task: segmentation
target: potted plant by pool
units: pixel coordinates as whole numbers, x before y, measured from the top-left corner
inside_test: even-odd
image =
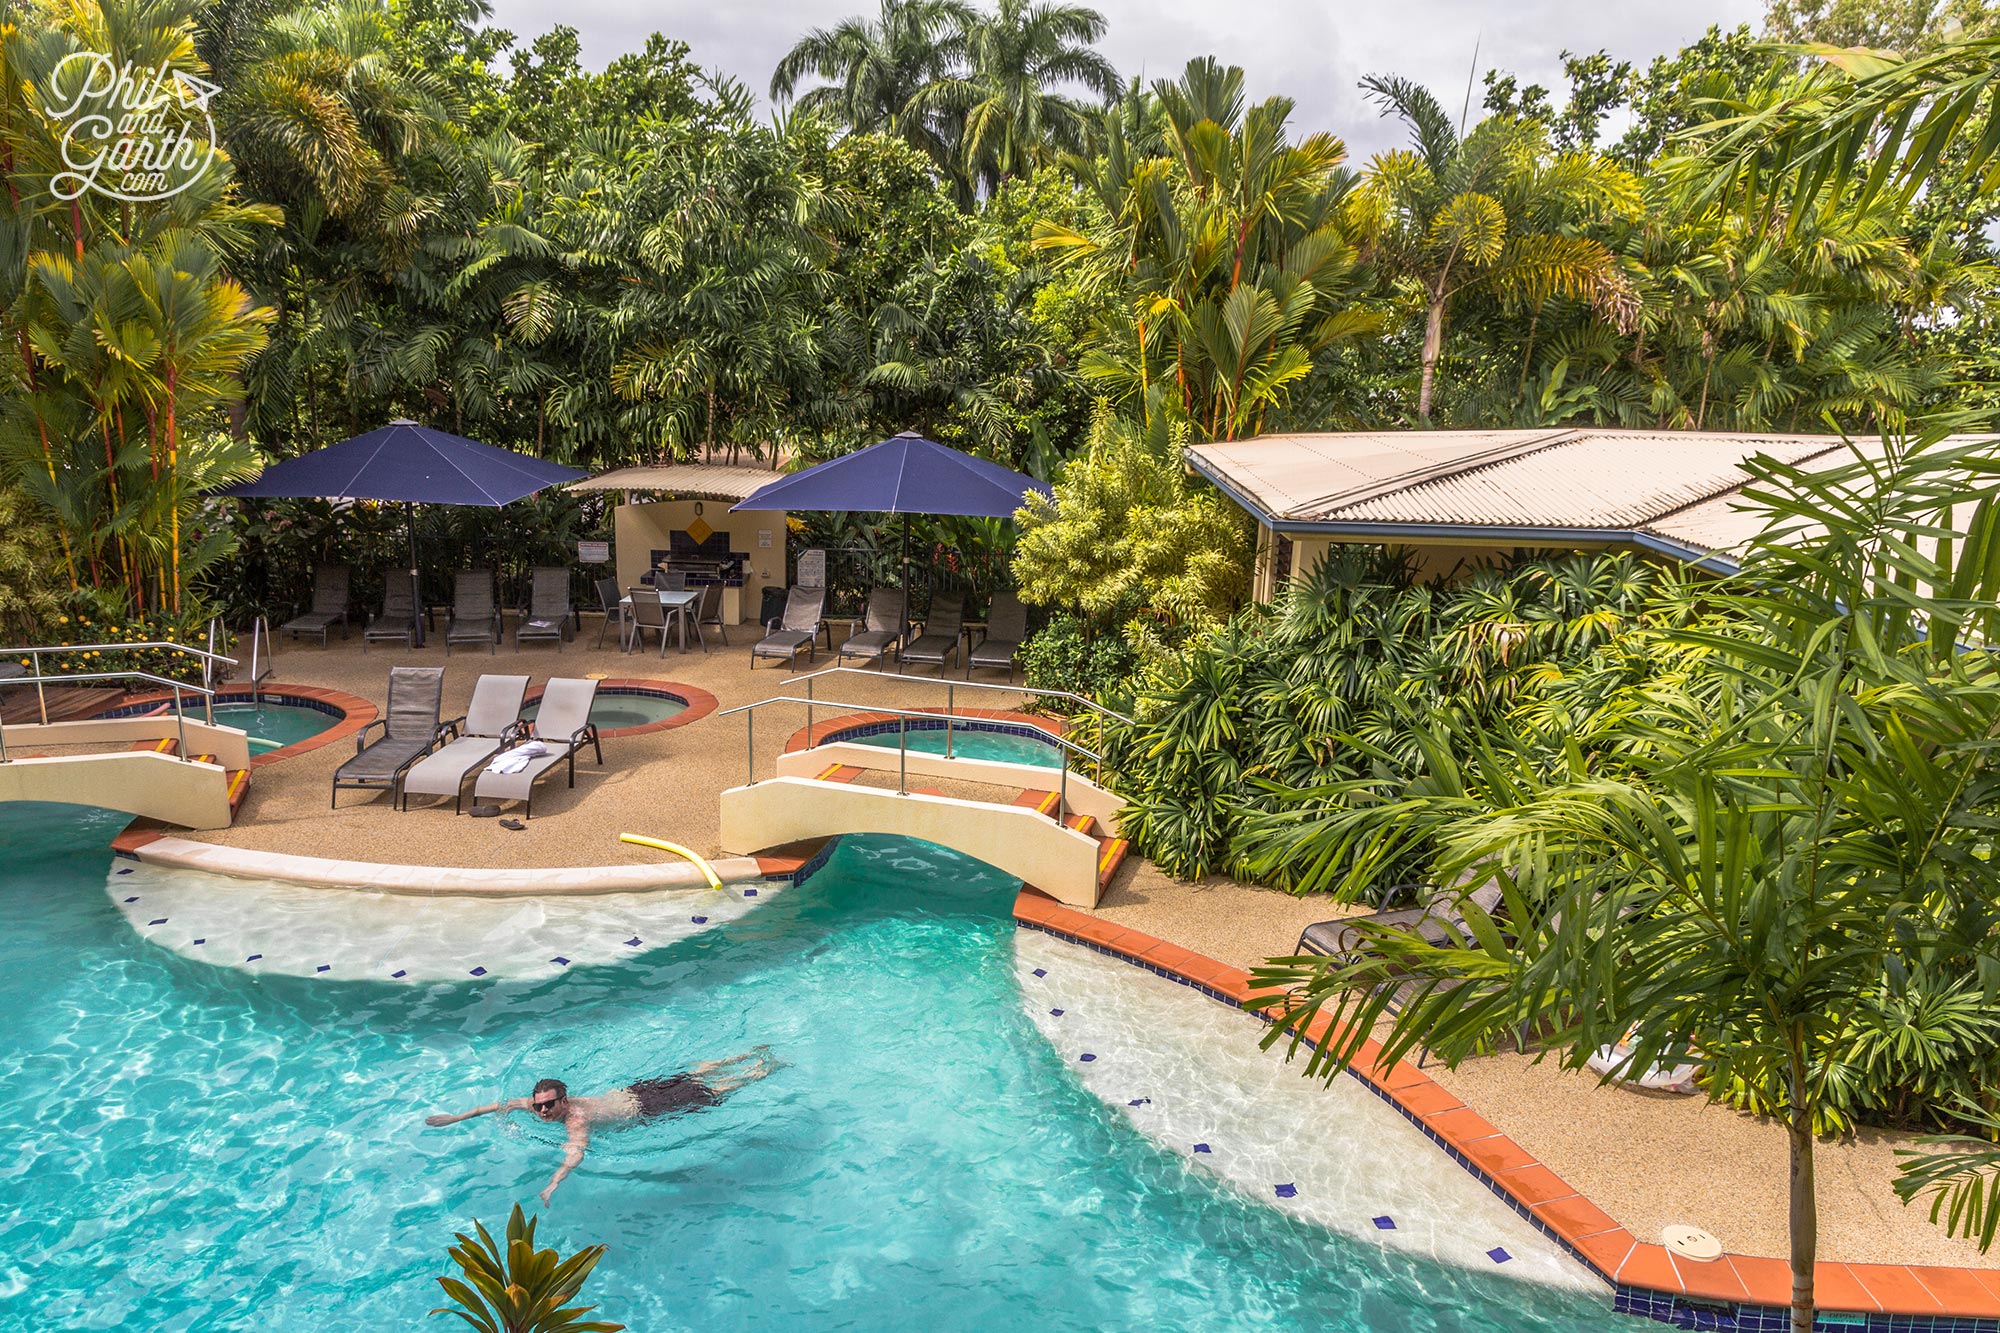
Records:
[[[436,1279],[454,1304],[429,1311],[431,1315],[454,1314],[482,1333],[622,1333],[622,1323],[583,1320],[595,1307],[570,1305],[605,1251],[603,1244],[590,1246],[563,1260],[554,1249],[535,1250],[534,1237],[537,1222],[526,1219],[519,1204],[515,1204],[506,1228],[504,1254],[482,1223],[475,1222],[476,1240],[460,1232],[449,1255],[465,1276],[462,1280],[447,1276]]]

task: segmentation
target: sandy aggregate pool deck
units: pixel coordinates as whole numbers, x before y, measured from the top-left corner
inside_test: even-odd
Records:
[[[711,715],[669,730],[606,740],[604,767],[580,761],[573,792],[559,774],[543,782],[525,832],[451,813],[450,805],[396,812],[385,795],[343,790],[338,809],[328,809],[330,776],[354,748],[345,741],[259,768],[235,827],[183,836],[265,851],[372,861],[479,867],[553,867],[656,862],[659,853],[618,842],[620,832],[650,834],[718,854],[718,793],[749,778],[744,718]],[[1691,1223],[1716,1233],[1732,1253],[1786,1254],[1785,1141],[1781,1126],[1700,1101],[1599,1087],[1593,1079],[1510,1053],[1424,1070],[1645,1241],[1670,1222]],[[390,665],[444,665],[446,717],[462,714],[479,673],[530,673],[537,687],[553,674],[683,682],[715,695],[718,712],[801,688],[783,666],[749,666],[755,627],[742,627],[704,652],[593,650],[597,620],[586,616],[584,632],[559,655],[552,646],[446,653],[440,638],[420,651],[361,651],[360,638],[280,646],[275,681],[343,690],[382,704]],[[1341,913],[1336,905],[1215,878],[1183,884],[1135,855],[1113,882],[1097,914],[1244,969],[1291,951],[1303,926]],[[1925,1207],[1905,1209],[1891,1192],[1896,1151],[1914,1136],[1868,1132],[1822,1143],[1818,1155],[1821,1259],[1999,1268],[2000,1261],[1928,1224]],[[889,672],[818,680],[815,695],[866,707],[941,708],[946,694],[934,677]],[[785,741],[806,722],[804,707],[774,705],[756,715],[755,773],[767,778]],[[961,690],[958,708],[1018,708],[1023,695]]]

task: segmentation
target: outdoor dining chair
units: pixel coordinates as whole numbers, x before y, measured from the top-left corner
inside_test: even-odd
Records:
[[[641,586],[630,589],[630,623],[628,627],[631,647],[643,646],[644,636],[649,632],[657,632],[660,637],[660,655],[664,658],[669,624],[667,611],[662,603],[659,589]]]
[[[716,628],[724,646],[729,646],[722,609],[724,586],[721,582],[713,582],[704,586],[700,603],[694,621],[696,635],[705,653],[707,648],[703,626],[712,625]]]
[[[595,647],[602,649],[605,632],[615,624],[619,627],[623,647],[626,630],[626,617],[617,580],[613,577],[595,579],[593,585],[604,615],[604,619]]]
[[[569,594],[570,572],[567,567],[536,567],[531,572],[529,603],[516,626],[514,640],[517,651],[525,641],[554,641],[560,653],[564,639],[568,638],[574,608]]]
[[[446,635],[447,657],[454,644],[488,644],[490,653],[496,652],[501,635],[501,615],[498,604],[495,577],[491,570],[476,569],[459,572],[456,577],[454,600],[447,622]]]
[[[350,570],[344,566],[320,566],[315,573],[311,610],[279,626],[280,634],[289,633],[295,638],[303,634],[316,634],[324,648],[328,630],[337,622],[342,630],[343,638],[347,638],[350,609]]]
[[[392,570],[386,575],[381,611],[369,618],[364,628],[362,648],[365,655],[370,643],[399,641],[407,648],[415,648],[419,613],[415,576],[404,570]]]

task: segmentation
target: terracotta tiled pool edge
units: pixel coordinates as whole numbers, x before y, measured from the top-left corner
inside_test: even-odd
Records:
[[[1373,1063],[1380,1047],[1370,1040],[1349,1073],[1394,1107],[1507,1204],[1613,1287],[1616,1309],[1684,1327],[1781,1333],[1789,1327],[1790,1272],[1783,1259],[1729,1254],[1707,1265],[1673,1259],[1661,1245],[1644,1243],[1461,1101],[1406,1061],[1384,1069]],[[2000,1333],[2000,1270],[1821,1262],[1815,1272],[1825,1326],[1899,1333]],[[1271,1014],[1252,1007],[1248,972],[1072,908],[1025,887],[1013,906],[1017,925],[1053,934],[1199,989],[1214,998],[1271,1019]],[[1305,1031],[1309,1040],[1325,1033],[1324,1015]]]

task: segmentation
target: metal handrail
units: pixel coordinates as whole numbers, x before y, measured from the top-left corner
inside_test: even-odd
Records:
[[[901,683],[944,684],[949,697],[958,687],[1070,700],[1127,725],[1133,725],[1133,720],[1087,697],[1070,691],[1045,689],[1023,685],[1001,685],[988,682],[958,681],[936,678],[897,676]],[[806,683],[808,696],[812,693],[811,682],[819,677],[841,673],[857,675],[879,680],[886,678],[883,672],[834,665],[795,679]]]
[[[41,685],[48,683],[64,684],[82,681],[123,680],[139,680],[170,688],[174,693],[174,705],[178,744],[178,758],[185,762],[191,762],[192,756],[188,753],[185,734],[185,714],[182,696],[184,692],[204,696],[205,716],[212,722],[212,701],[216,691],[207,687],[173,680],[144,672],[79,673],[45,676],[18,677],[0,681],[0,685],[36,685],[41,703],[41,726],[49,725],[45,697],[41,692]],[[5,741],[5,723],[0,721],[0,763],[8,762]]]
[[[205,719],[213,723],[212,700],[214,691],[206,688],[214,664],[223,663],[232,667],[237,665],[236,659],[187,645],[170,642],[148,641],[139,643],[103,643],[25,647],[0,649],[0,656],[17,657],[24,654],[31,658],[31,675],[36,684],[38,704],[42,725],[48,725],[47,705],[40,662],[42,654],[59,655],[83,652],[117,650],[164,649],[204,659],[204,686],[188,688],[206,691]],[[15,678],[12,683],[21,684],[29,683],[28,678]],[[61,683],[62,677],[45,678],[51,683]],[[144,677],[146,673],[127,673]],[[83,678],[69,675],[70,680]]]
[[[721,711],[715,716],[725,717],[740,713],[746,715],[746,755],[749,785],[756,785],[754,750],[754,714],[757,709],[768,705],[785,703],[803,705],[808,708],[807,738],[811,749],[811,709],[818,705],[895,716],[899,721],[899,794],[907,794],[907,719],[945,720],[946,758],[951,758],[952,730],[955,717],[950,711],[899,709],[893,707],[820,698],[779,695]],[[1101,780],[1104,762],[1102,756],[1081,746],[1058,734],[1050,732],[1046,735],[1056,745],[1061,756],[1058,801],[1054,817],[1060,822],[1067,807],[1067,780],[1071,752],[1092,761]],[[857,674],[875,674],[846,668],[832,670],[855,670]]]

